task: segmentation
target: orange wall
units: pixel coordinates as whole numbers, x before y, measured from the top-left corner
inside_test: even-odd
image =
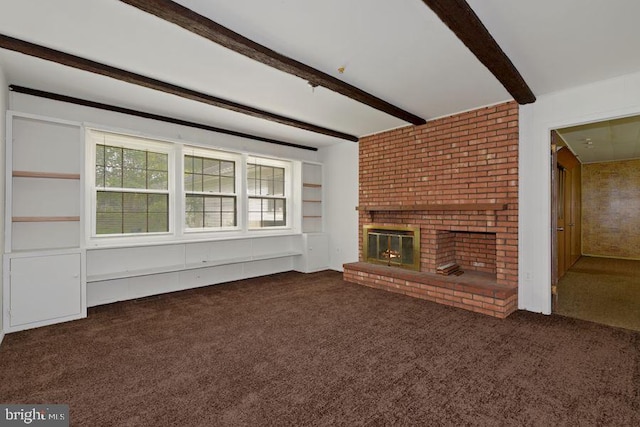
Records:
[[[583,165],[582,174],[582,230],[583,254],[589,255],[640,259],[640,160],[588,164]]]

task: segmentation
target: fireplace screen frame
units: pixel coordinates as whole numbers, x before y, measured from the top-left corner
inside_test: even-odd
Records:
[[[420,264],[421,260],[420,249],[420,228],[411,226],[393,226],[385,225],[369,224],[363,226],[363,258],[366,262],[408,269],[418,271],[420,271]],[[369,235],[377,230],[383,231],[395,231],[399,234],[388,234],[391,236],[399,237],[399,247],[402,248],[402,239],[407,238],[412,238],[413,263],[405,263],[394,261],[390,257],[387,259],[379,258],[369,258]],[[402,258],[400,253],[400,260]]]

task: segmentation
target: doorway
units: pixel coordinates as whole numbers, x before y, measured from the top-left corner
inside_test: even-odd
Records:
[[[552,131],[552,214],[553,226],[552,247],[552,311],[557,314],[640,331],[640,117],[625,118],[559,129]]]

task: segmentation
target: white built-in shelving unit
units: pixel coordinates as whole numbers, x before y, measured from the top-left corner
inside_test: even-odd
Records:
[[[322,165],[320,164],[305,162],[302,166],[302,224],[302,229],[303,233],[319,233],[323,231],[323,199],[322,176]]]
[[[138,298],[161,293],[176,291],[276,273],[295,269],[294,260],[302,256],[301,235],[290,235],[236,238],[204,241],[179,242],[161,245],[153,244],[125,247],[110,247],[87,249],[87,303],[89,307],[118,301]]]
[[[82,161],[84,154],[80,124],[14,114],[9,114],[8,118],[7,171],[7,216],[5,225],[8,235],[5,244],[5,252],[69,248],[80,248],[81,179]]]
[[[298,260],[297,269],[304,272],[312,272],[327,269],[329,262],[329,237],[324,231],[324,202],[323,179],[323,165],[319,163],[307,162],[303,162],[302,167],[302,226],[303,236],[302,240],[303,256]]]
[[[80,318],[86,316],[85,283],[83,276],[81,242],[82,180],[82,161],[84,156],[82,126],[77,123],[9,112],[7,118],[4,278],[4,305],[3,310],[5,331],[10,332]]]
[[[323,225],[323,189],[322,163],[300,162],[302,183],[294,186],[301,191],[294,196],[302,226],[289,230],[200,236],[177,233],[157,239],[120,239],[99,241],[86,235],[90,229],[87,223],[90,209],[85,207],[88,193],[84,177],[93,170],[85,155],[85,128],[83,123],[62,120],[9,110],[7,114],[5,245],[4,249],[3,306],[4,332],[12,332],[85,317],[88,307],[185,289],[293,270],[308,272],[326,269],[328,265],[328,238]]]

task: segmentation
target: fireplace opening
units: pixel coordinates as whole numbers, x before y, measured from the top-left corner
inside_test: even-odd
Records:
[[[435,268],[445,265],[453,263],[459,266],[463,271],[475,271],[496,274],[496,233],[484,232],[470,232],[442,230],[436,230],[435,238]]]
[[[382,264],[415,270],[420,270],[420,238],[419,227],[365,225],[363,231],[363,256],[367,262]]]

